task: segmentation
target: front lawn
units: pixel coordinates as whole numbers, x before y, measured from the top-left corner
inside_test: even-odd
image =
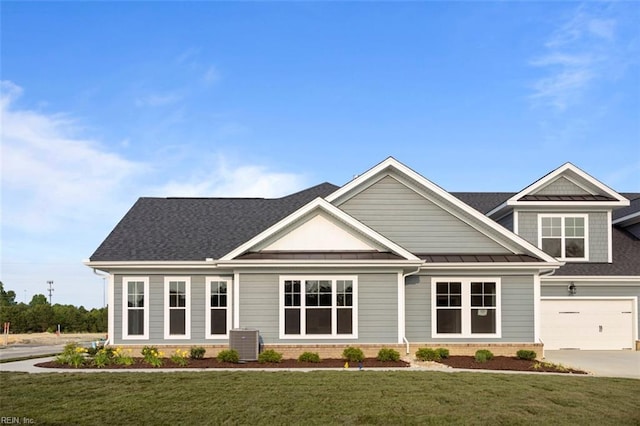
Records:
[[[0,416],[33,419],[35,424],[259,424],[448,424],[453,423],[478,424],[640,424],[640,380],[561,376],[556,375],[416,372],[403,371],[385,372],[366,371],[256,372],[239,371],[235,372],[127,373],[56,373],[46,374],[0,373]]]

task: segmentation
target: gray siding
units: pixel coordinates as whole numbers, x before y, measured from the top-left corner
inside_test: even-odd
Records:
[[[534,193],[534,194],[539,195],[587,195],[590,193],[564,177],[559,177],[559,178],[550,183]]]
[[[609,285],[605,284],[596,286],[592,285],[582,285],[576,282],[577,290],[575,297],[623,297],[636,296],[640,301],[640,285],[630,286],[623,286]],[[564,285],[541,285],[541,297],[568,297],[568,292],[567,288],[571,281],[567,281]],[[640,330],[640,315],[638,315],[638,319],[637,330]],[[636,308],[636,312],[638,312],[639,307],[637,301]]]
[[[506,249],[485,235],[404,185],[391,176],[387,176],[339,206],[343,210],[373,229],[410,251],[417,253],[508,253]]]
[[[608,230],[610,225],[608,221],[606,212],[588,212],[589,262],[608,262]],[[519,235],[534,245],[538,246],[538,215],[545,212],[519,212],[518,217],[518,229]],[[552,212],[555,213],[563,213],[561,212]],[[565,212],[565,214],[572,214]]]
[[[496,339],[481,339],[465,338],[435,339],[431,337],[432,329],[431,306],[431,276],[420,276],[407,277],[407,283],[405,288],[406,304],[406,337],[411,342],[471,342],[534,342],[534,301],[533,276],[509,276],[501,278],[502,320],[502,338]]]
[[[279,339],[279,274],[241,274],[240,279],[240,327],[260,329],[260,334],[265,343],[308,344],[327,343],[397,343],[398,336],[397,311],[397,274],[358,274],[358,339]]]

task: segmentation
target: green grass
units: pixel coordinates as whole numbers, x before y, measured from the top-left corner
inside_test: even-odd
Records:
[[[552,424],[640,424],[640,384],[639,380],[530,374],[524,375],[473,373],[338,371],[294,372],[241,372],[136,373],[56,373],[46,374],[0,373],[0,407],[2,416],[31,418],[38,424],[244,424]]]

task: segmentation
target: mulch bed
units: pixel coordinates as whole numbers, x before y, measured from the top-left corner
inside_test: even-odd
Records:
[[[513,357],[501,356],[495,356],[492,360],[482,363],[477,362],[473,356],[451,356],[438,362],[454,368],[467,369],[505,370],[535,372],[550,372],[559,373],[582,374],[587,374],[586,372],[574,369],[537,361],[524,360]]]
[[[168,358],[164,358],[162,368],[231,368],[235,369],[258,368],[272,368],[276,369],[289,368],[345,368],[345,361],[342,359],[323,359],[320,363],[300,362],[294,359],[284,359],[279,363],[264,363],[252,362],[234,363],[220,362],[214,358],[207,358],[199,360],[189,360],[187,367],[181,367],[173,362]],[[394,361],[383,362],[379,361],[375,358],[366,358],[362,364],[362,368],[403,367],[408,367],[411,365],[404,361],[392,362]],[[130,366],[110,365],[100,369],[151,369],[156,368],[144,362],[142,358],[134,358],[134,364]],[[64,364],[60,364],[55,361],[51,361],[35,364],[37,367],[71,369],[75,369],[74,367]],[[349,363],[349,368],[359,368],[358,363]],[[87,365],[79,368],[98,369],[95,366]]]

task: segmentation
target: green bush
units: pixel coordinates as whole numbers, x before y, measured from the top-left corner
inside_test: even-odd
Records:
[[[416,352],[416,357],[418,360],[425,361],[437,361],[441,360],[441,356],[438,350],[430,348],[419,348]]]
[[[308,352],[304,352],[298,357],[298,361],[301,362],[319,363],[321,361],[320,357],[318,353]]]
[[[261,363],[280,363],[282,360],[282,353],[276,352],[275,350],[269,349],[270,350],[265,350],[261,353],[259,354],[258,358],[258,362]]]
[[[198,347],[191,347],[190,352],[190,358],[193,359],[203,359],[206,352],[205,348],[200,346],[196,346]]]
[[[518,350],[516,355],[518,359],[529,360],[534,360],[538,357],[537,356],[536,352],[532,350]]]
[[[62,353],[56,358],[56,362],[63,364],[67,364],[77,368],[83,365],[85,361],[85,354],[87,353],[87,349],[83,347],[79,346],[75,343],[68,343],[65,347]]]
[[[239,353],[234,349],[227,349],[229,350],[224,350],[218,353],[217,358],[218,361],[220,362],[239,363]]]
[[[482,349],[475,352],[475,361],[481,363],[483,363],[493,359],[493,353],[488,350]]]
[[[436,352],[440,355],[441,359],[444,359],[449,358],[450,354],[449,349],[445,348],[436,348]]]
[[[96,367],[102,368],[113,363],[113,356],[112,351],[107,350],[107,348],[102,348],[97,351],[93,357],[93,361]]]
[[[377,360],[380,361],[399,361],[400,359],[400,353],[397,351],[391,348],[384,348],[380,349],[377,355]]]
[[[350,362],[360,362],[364,361],[365,357],[363,351],[359,348],[352,347],[348,347],[344,349],[343,354],[343,358]]]

